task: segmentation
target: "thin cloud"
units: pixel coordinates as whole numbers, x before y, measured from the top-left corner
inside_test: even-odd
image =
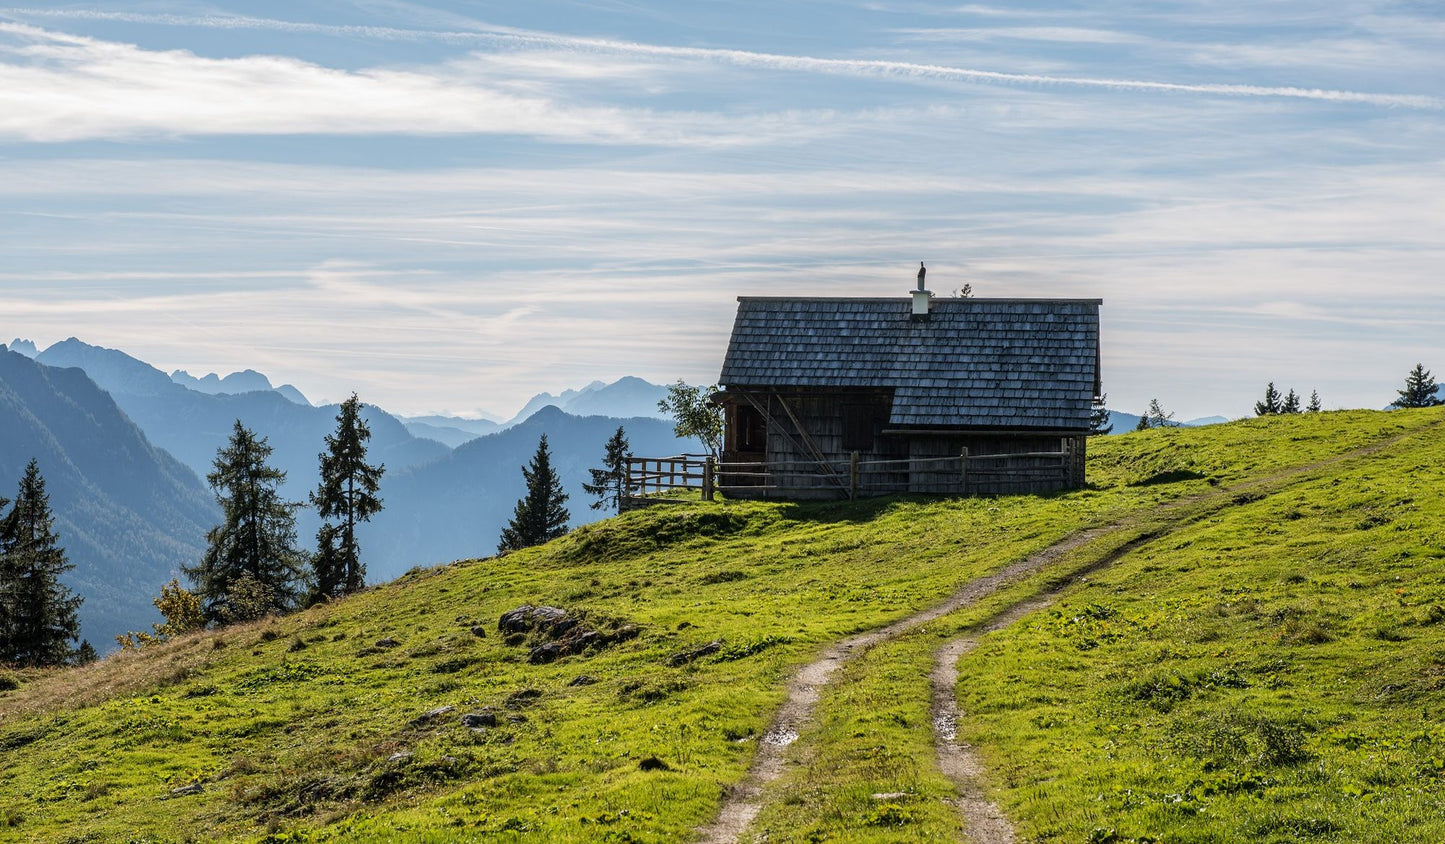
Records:
[[[742,67],[780,71],[887,78],[908,81],[949,81],[979,84],[1036,87],[1061,87],[1239,97],[1297,99],[1435,111],[1445,108],[1445,100],[1429,95],[1371,92],[1292,86],[1268,86],[1227,83],[1181,83],[1165,81],[1006,72],[889,60],[820,58],[729,49],[667,46],[620,40],[565,36],[551,33],[485,25],[472,32],[327,25],[246,17],[212,16],[193,17],[61,10],[7,9],[0,14],[159,23],[168,25],[239,29],[264,29],[398,40],[432,39],[459,42],[469,39],[499,43],[607,51],[641,55],[711,61]]]

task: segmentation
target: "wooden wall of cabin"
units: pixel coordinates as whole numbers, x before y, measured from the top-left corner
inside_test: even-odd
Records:
[[[911,473],[903,467],[867,466],[868,461],[958,457],[964,447],[973,456],[1067,451],[1068,455],[1062,466],[1059,458],[1021,457],[1010,460],[970,461],[966,493],[987,495],[1049,492],[1084,486],[1085,436],[912,433],[884,434],[892,401],[891,390],[813,390],[776,395],[765,392],[753,392],[756,406],[738,396],[725,405],[727,426],[723,464],[762,460],[775,467],[767,485],[781,489],[733,490],[734,495],[790,498],[846,498],[850,483],[847,464],[853,451],[860,455],[860,492],[865,495],[910,492],[959,494],[961,477],[957,461],[940,462],[934,467],[923,466]],[[765,451],[758,452],[756,436],[747,437],[741,427],[753,415],[764,430]],[[728,476],[725,467],[720,480],[724,486],[736,487],[750,484],[754,479]],[[814,449],[833,463],[834,476],[824,476]]]

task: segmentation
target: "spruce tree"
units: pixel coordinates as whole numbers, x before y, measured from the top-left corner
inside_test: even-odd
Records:
[[[1266,389],[1264,399],[1255,403],[1255,411],[1257,416],[1272,415],[1277,414],[1281,412],[1281,397],[1273,382],[1269,382]]]
[[[1283,414],[1296,414],[1301,412],[1301,403],[1300,398],[1292,388],[1288,392],[1281,404],[1279,412]]]
[[[627,459],[631,456],[630,447],[623,427],[619,426],[614,434],[606,443],[602,469],[588,469],[593,483],[583,483],[583,489],[587,494],[596,496],[597,500],[590,505],[591,509],[609,508],[619,511],[621,501],[626,492]]]
[[[1105,435],[1111,433],[1113,428],[1110,418],[1110,413],[1106,406],[1107,400],[1107,393],[1103,393],[1092,400],[1091,409],[1089,435]]]
[[[1315,413],[1322,411],[1322,404],[1319,396],[1317,390],[1312,390],[1311,397],[1306,409],[1308,412]]]
[[[281,613],[293,608],[299,592],[304,555],[295,548],[295,511],[301,504],[283,500],[278,490],[286,474],[266,464],[273,450],[264,437],[258,438],[237,419],[229,443],[219,450],[207,479],[223,511],[222,522],[207,533],[208,547],[201,561],[194,567],[182,567],[202,598],[206,620],[226,622],[256,615],[253,597],[257,590],[265,590],[268,613]],[[234,614],[232,604],[244,597],[247,604],[244,615]],[[244,585],[244,596],[237,590]]]
[[[363,406],[354,394],[339,407],[336,432],[325,438],[327,449],[319,455],[320,483],[309,499],[325,522],[317,534],[318,548],[313,560],[314,583],[312,598],[318,600],[353,593],[364,586],[365,572],[355,534],[356,523],[367,521],[382,508],[382,501],[377,495],[384,465],[370,465],[366,460],[366,444],[372,434],[359,413]]]
[[[526,493],[516,504],[512,520],[502,532],[498,547],[498,551],[510,551],[541,544],[564,535],[571,515],[563,505],[568,497],[562,490],[561,482],[551,466],[551,454],[544,433],[529,466],[521,467],[526,484]]]
[[[1417,363],[1416,367],[1407,375],[1404,389],[1397,391],[1399,397],[1389,406],[1397,408],[1417,408],[1437,406],[1443,403],[1437,396],[1437,384],[1429,371],[1424,369],[1423,364]]]
[[[74,567],[68,560],[56,534],[48,494],[36,460],[31,459],[23,475],[13,507],[0,523],[0,604],[4,605],[4,629],[0,633],[0,661],[26,666],[53,666],[67,663],[76,652],[72,644],[78,637],[79,627],[77,611],[83,601],[60,582],[60,576]]]

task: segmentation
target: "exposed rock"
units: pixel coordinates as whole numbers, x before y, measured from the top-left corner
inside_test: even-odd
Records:
[[[575,619],[569,619],[566,611],[557,607],[525,605],[504,613],[499,617],[498,630],[507,633],[524,633],[536,630],[555,630],[558,625],[570,622],[571,627],[576,625]]]
[[[448,705],[434,708],[425,712],[413,719],[409,724],[413,727],[419,727],[454,710],[453,706]]]
[[[569,687],[577,687],[589,685],[597,683],[597,679],[589,675],[584,674],[576,677],[567,684]]]
[[[170,796],[179,796],[192,795],[202,793],[203,789],[202,785],[198,783],[190,784],[171,789]]]
[[[385,649],[394,648],[400,645],[400,642],[390,637],[386,637],[376,641],[374,644],[375,647]]]
[[[390,755],[386,761],[390,764],[401,764],[409,762],[413,758],[413,753],[409,751],[399,751]]]
[[[536,700],[542,696],[542,692],[536,689],[528,688],[515,692],[508,696],[504,702],[504,706],[510,710],[516,710],[524,708],[536,702]]]
[[[715,640],[694,649],[674,654],[668,657],[667,662],[669,666],[677,667],[703,657],[720,651],[722,647],[722,641]]]
[[[526,723],[528,720],[526,716],[518,713],[507,714],[507,721],[514,724]]]
[[[650,756],[641,760],[638,766],[639,770],[646,772],[655,771],[667,771],[672,769],[667,763],[655,756]]]
[[[910,795],[905,792],[886,792],[884,793],[875,793],[871,795],[871,799],[878,801],[896,801],[908,798]]]
[[[462,716],[461,721],[462,725],[470,728],[493,727],[497,726],[497,720],[496,715],[492,712],[485,710],[481,712],[469,713]]]
[[[487,638],[487,633],[485,627],[480,625],[470,627],[470,632],[475,636],[481,638]]]

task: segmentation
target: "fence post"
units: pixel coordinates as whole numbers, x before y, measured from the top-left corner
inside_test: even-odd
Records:
[[[713,501],[714,497],[715,459],[713,455],[708,455],[705,460],[703,468],[702,493],[704,500]]]
[[[960,453],[960,495],[967,495],[967,476],[969,449],[963,446]]]
[[[859,451],[852,451],[850,455],[850,500],[856,500],[858,496],[860,481]]]

